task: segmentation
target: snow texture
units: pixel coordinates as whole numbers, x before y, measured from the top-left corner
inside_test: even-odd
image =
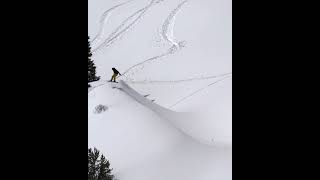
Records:
[[[89,83],[92,87],[88,89],[88,145],[99,149],[110,162],[116,179],[123,180],[214,180],[232,180],[232,38],[231,19],[232,11],[231,0],[135,0],[129,1],[123,0],[89,0],[89,7],[89,35],[92,39],[94,52],[92,57],[97,67],[97,75],[102,77],[100,81]],[[110,83],[112,72],[111,67],[115,67],[124,75],[117,78],[118,83]],[[154,40],[160,36],[160,41]]]
[[[199,115],[191,113],[183,112],[176,112],[163,107],[147,99],[142,95],[141,95],[129,86],[123,81],[120,81],[120,86],[119,88],[125,92],[137,101],[155,112],[161,117],[167,120],[172,124],[179,130],[188,136],[202,143],[209,145],[218,145],[215,141],[214,137],[210,136],[210,134],[204,132],[206,129],[206,123],[200,122],[202,119],[199,118]],[[229,142],[231,141],[230,139]]]

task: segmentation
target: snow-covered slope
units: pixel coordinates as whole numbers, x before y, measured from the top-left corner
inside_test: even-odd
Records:
[[[156,103],[151,101],[142,95],[137,92],[129,86],[123,81],[120,81],[120,86],[116,87],[125,92],[137,101],[155,112],[161,117],[169,122],[175,127],[183,133],[193,139],[201,143],[213,146],[226,145],[231,145],[231,137],[227,136],[229,132],[222,132],[217,130],[222,128],[220,125],[220,120],[216,121],[215,119],[208,119],[208,116],[201,113],[189,112],[176,112],[161,106]],[[224,121],[223,124],[227,124]]]
[[[102,80],[94,83],[88,94],[89,102],[88,108],[89,114],[89,146],[98,148],[105,154],[110,161],[117,178],[121,180],[148,180],[153,179],[192,180],[231,179],[232,129],[232,100],[231,33],[231,0],[225,0],[139,0],[125,1],[113,0],[109,1],[99,0],[89,0],[89,34],[93,39],[94,60]],[[115,84],[105,82],[111,78],[111,67],[115,67],[124,75],[120,78],[124,83]],[[109,107],[106,111],[98,114],[93,110],[100,104]]]
[[[231,179],[231,147],[227,146],[207,146],[195,141],[180,131],[160,115],[156,113],[147,107],[134,100],[123,91],[115,88],[119,84],[109,83],[94,90],[89,93],[89,104],[88,108],[89,114],[89,146],[98,148],[108,157],[114,169],[114,173],[118,179],[129,180],[133,180],[137,179],[141,180],[182,179],[188,180],[201,179],[203,180],[215,178],[222,179]],[[108,110],[100,114],[94,114],[94,108],[100,104],[108,106]]]

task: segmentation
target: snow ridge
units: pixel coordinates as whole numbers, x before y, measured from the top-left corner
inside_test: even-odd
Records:
[[[207,145],[211,146],[214,145],[213,141],[213,137],[206,137],[202,136],[199,132],[193,130],[192,124],[197,121],[198,118],[193,114],[188,112],[176,112],[169,109],[163,107],[149,100],[130,87],[130,86],[123,81],[121,80],[118,88],[120,89],[137,101],[148,108],[149,108],[163,118],[169,121],[173,126],[184,134],[191,138],[197,142]]]

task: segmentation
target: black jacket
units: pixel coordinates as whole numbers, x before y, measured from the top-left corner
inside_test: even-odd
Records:
[[[114,68],[112,68],[112,69],[115,75],[116,74],[120,74],[121,75],[119,71]]]

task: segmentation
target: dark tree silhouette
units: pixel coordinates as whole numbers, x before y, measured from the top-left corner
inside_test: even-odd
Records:
[[[90,147],[90,149],[88,149],[88,180],[113,180],[113,176],[111,173],[112,169],[110,169],[110,164],[108,160],[107,161],[103,154],[100,158],[100,153],[95,147],[93,151]]]
[[[96,75],[96,67],[92,59],[90,58],[92,57],[91,48],[89,40],[89,35],[88,38],[88,83],[99,80],[101,78],[97,76]],[[89,87],[90,87],[89,83],[88,86]]]

